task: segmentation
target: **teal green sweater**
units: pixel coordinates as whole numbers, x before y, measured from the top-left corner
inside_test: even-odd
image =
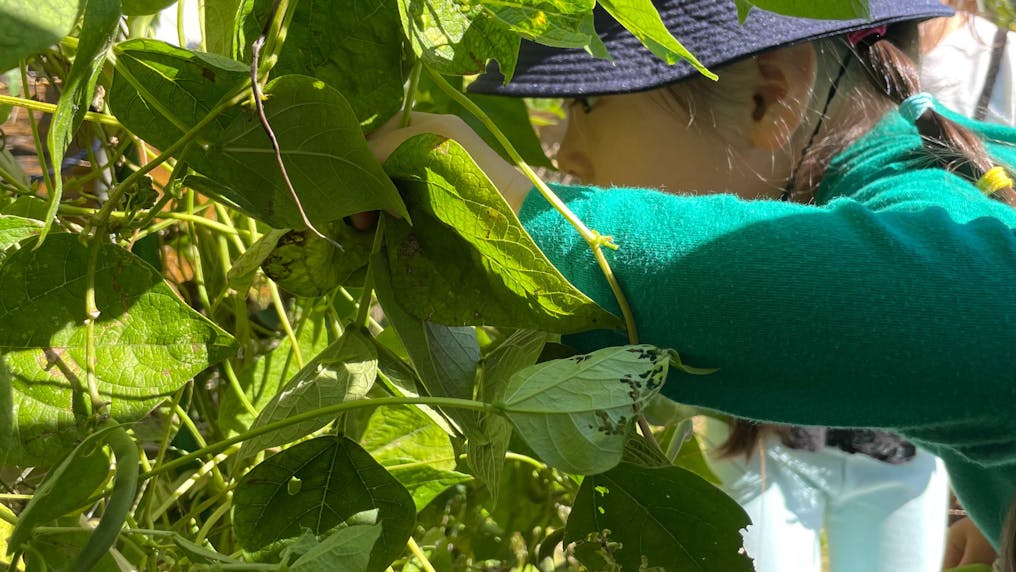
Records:
[[[647,190],[556,187],[557,192],[588,226],[614,238],[620,249],[606,254],[632,305],[641,341],[678,350],[686,364],[719,369],[709,376],[671,375],[663,392],[672,399],[757,420],[789,424],[888,428],[943,457],[958,495],[982,531],[997,544],[1004,517],[1016,488],[1016,210],[985,197],[965,179],[930,165],[915,128],[893,112],[861,140],[834,159],[819,190],[817,205],[741,200],[731,195],[677,196]],[[574,284],[609,309],[618,307],[584,240],[534,191],[521,208],[520,219],[550,259]],[[1016,129],[961,121],[995,141],[988,148],[998,162],[1016,166]],[[601,331],[574,337],[570,343],[584,349],[626,343],[623,333]]]

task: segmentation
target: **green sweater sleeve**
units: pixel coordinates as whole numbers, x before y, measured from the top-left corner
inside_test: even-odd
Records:
[[[758,420],[792,424],[890,428],[950,457],[972,486],[991,480],[992,494],[967,496],[989,538],[997,538],[1003,513],[1016,486],[1016,297],[1016,211],[986,197],[959,176],[928,166],[918,140],[896,121],[888,121],[892,143],[878,142],[879,132],[851,148],[829,168],[817,206],[742,200],[728,195],[678,196],[637,189],[555,188],[570,207],[589,227],[613,237],[619,249],[606,254],[632,305],[641,342],[676,349],[687,364],[719,370],[707,376],[672,374],[663,392],[675,400]],[[519,216],[540,247],[573,283],[607,308],[617,311],[617,305],[584,240],[536,193],[530,193]],[[622,333],[601,331],[575,336],[569,342],[583,349],[627,343]]]

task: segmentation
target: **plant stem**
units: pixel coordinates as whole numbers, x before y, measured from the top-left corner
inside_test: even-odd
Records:
[[[174,411],[181,421],[191,432],[195,441],[199,447],[207,447],[207,443],[185,409],[177,403],[174,408]],[[211,473],[217,485],[220,489],[227,489],[225,481],[216,464],[213,463],[211,467]]]
[[[430,68],[426,68],[427,73],[436,84],[453,99],[465,108],[481,122],[495,137],[515,164],[531,181],[549,203],[575,228],[590,247],[620,307],[625,322],[630,344],[638,344],[638,336],[632,310],[600,247],[616,248],[611,237],[602,235],[586,226],[532,169],[524,160],[504,134],[485,113],[471,100],[448,83],[441,75]]]
[[[55,113],[57,105],[25,98],[0,94],[0,105],[10,105],[27,109],[31,111],[37,111],[51,114]],[[88,121],[120,127],[123,127],[114,116],[89,111],[85,113],[84,119]]]
[[[97,359],[95,344],[95,322],[100,316],[95,297],[95,284],[98,255],[102,244],[100,236],[96,235],[91,240],[88,264],[86,273],[85,310],[86,345],[85,352],[85,372],[86,384],[91,404],[90,413],[97,419],[106,413],[106,405],[99,394],[96,377]]]
[[[372,266],[368,266],[367,272],[364,280],[363,289],[359,303],[356,317],[354,323],[359,327],[366,329],[369,327],[369,321],[370,315],[369,311],[373,295],[373,283],[374,279]],[[371,260],[380,250],[384,233],[385,219],[383,215],[378,218],[375,234],[370,253]]]
[[[422,567],[425,572],[437,572],[433,566],[429,561],[420,546],[416,542],[414,538],[410,536],[407,542],[408,547],[412,553],[419,561]]]
[[[284,331],[287,337],[291,342],[297,364],[299,368],[303,368],[305,364],[298,339],[293,329],[277,286],[270,278],[267,282],[272,302]]]
[[[42,174],[44,183],[47,189],[52,189],[53,185],[49,168],[49,161],[46,160],[37,122],[33,113],[29,112],[27,115],[33,138],[36,154]],[[28,94],[28,80],[26,63],[22,59],[20,69],[23,95],[27,98]],[[59,171],[55,175],[60,176]]]
[[[12,525],[16,525],[18,523],[18,519],[14,512],[11,509],[4,505],[0,504],[0,519]]]
[[[142,475],[143,480],[182,466],[211,454],[215,454],[243,441],[318,417],[335,414],[348,410],[369,407],[409,405],[415,404],[450,407],[484,412],[495,411],[496,407],[490,404],[473,400],[447,397],[390,397],[386,398],[363,399],[335,404],[302,413],[249,430],[242,434],[225,439],[166,463]]]
[[[410,76],[405,98],[403,113],[400,123],[401,128],[409,127],[411,121],[411,115],[422,69],[422,62],[418,59],[414,64]]]

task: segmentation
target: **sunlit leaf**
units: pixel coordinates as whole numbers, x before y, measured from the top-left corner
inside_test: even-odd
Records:
[[[704,67],[671,33],[666,27],[651,0],[599,0],[600,5],[636,37],[654,54],[669,64],[674,64],[683,60],[687,61],[707,77],[716,80],[717,76]]]
[[[13,409],[0,410],[0,422],[14,426],[16,441],[0,443],[0,456],[8,453],[8,464],[52,463],[60,460],[81,436],[75,424],[74,402],[84,397],[71,386],[83,386],[85,376],[86,317],[84,304],[89,251],[74,235],[53,235],[37,250],[30,240],[0,266],[0,348],[13,396]],[[123,422],[137,420],[199,372],[234,352],[231,336],[184,304],[153,268],[122,248],[107,244],[98,251],[95,276],[95,295],[99,314],[94,326],[97,363],[95,373],[99,393],[110,401],[109,411],[113,418]]]
[[[85,0],[5,0],[0,5],[0,73],[18,65],[19,60],[34,54],[54,44],[64,36],[70,33],[78,17],[80,7]]]
[[[784,15],[807,18],[828,19],[866,19],[870,18],[869,0],[828,0],[821,2],[816,2],[809,0],[734,0],[738,10],[739,18],[742,24],[753,6],[761,9]]]
[[[304,554],[287,569],[292,572],[359,572],[368,569],[371,553],[382,533],[382,526],[374,524],[342,527],[327,537],[319,544]]]
[[[402,144],[389,158],[384,167],[400,186],[413,218],[413,226],[393,219],[386,228],[387,252],[393,285],[401,305],[418,317],[449,325],[484,325],[537,329],[559,333],[620,326],[620,322],[571,285],[543,255],[495,188],[458,143],[432,134],[421,134]]]

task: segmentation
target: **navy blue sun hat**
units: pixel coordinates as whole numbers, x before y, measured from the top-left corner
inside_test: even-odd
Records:
[[[663,21],[676,38],[708,68],[712,69],[769,50],[887,24],[953,15],[954,11],[935,0],[870,0],[870,19],[840,20],[825,20],[788,17],[753,8],[744,24],[740,26],[734,0],[654,0]],[[585,50],[552,48],[523,40],[514,77],[506,86],[495,62],[491,62],[486,72],[468,87],[470,92],[525,97],[569,97],[637,92],[652,89],[699,75],[698,71],[685,61],[670,66],[646,49],[636,38],[598,5],[594,13],[595,28],[614,59],[614,63],[590,56]]]

